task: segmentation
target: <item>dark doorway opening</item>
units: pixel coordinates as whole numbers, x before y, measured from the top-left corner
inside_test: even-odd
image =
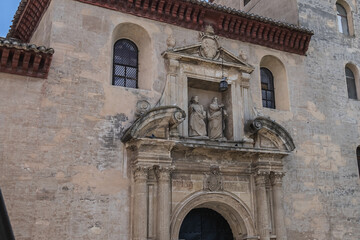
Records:
[[[198,208],[190,211],[184,220],[181,226],[180,230],[179,239],[184,240],[233,240],[234,238],[230,227],[228,223],[222,215],[215,211],[211,209],[205,208]]]

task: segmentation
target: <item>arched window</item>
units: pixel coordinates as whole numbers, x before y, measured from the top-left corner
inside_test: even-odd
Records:
[[[273,75],[269,69],[263,67],[260,69],[261,73],[261,83],[262,97],[262,101],[263,107],[271,108],[275,109],[275,103],[274,84],[274,80]]]
[[[337,12],[337,16],[339,32],[340,32],[346,35],[349,35],[349,31],[348,18],[346,10],[343,6],[338,3],[336,3]]]
[[[138,49],[136,45],[131,41],[127,39],[119,39],[114,45],[113,69],[113,80],[112,84],[116,86],[121,86],[131,88],[138,88]]]
[[[347,84],[348,96],[350,99],[357,99],[357,93],[356,89],[355,78],[354,74],[350,68],[346,67],[345,66],[346,80]]]
[[[358,146],[357,149],[356,153],[357,155],[357,160],[358,166],[359,176],[360,178],[360,146]]]

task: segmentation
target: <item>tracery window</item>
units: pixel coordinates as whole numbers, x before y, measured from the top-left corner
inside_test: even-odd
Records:
[[[337,17],[339,32],[340,32],[346,35],[349,35],[349,31],[348,18],[346,10],[343,6],[338,3],[336,3],[337,13]]]
[[[114,45],[113,68],[113,80],[112,85],[119,86],[131,88],[138,88],[138,49],[135,43],[127,39],[119,39]]]
[[[276,109],[275,108],[275,103],[274,84],[274,80],[273,75],[269,69],[263,67],[260,69],[261,73],[261,83],[262,97],[262,101],[263,107]]]
[[[348,96],[350,99],[357,99],[357,93],[356,89],[355,78],[354,74],[350,68],[346,67],[345,66],[346,80],[347,84]]]

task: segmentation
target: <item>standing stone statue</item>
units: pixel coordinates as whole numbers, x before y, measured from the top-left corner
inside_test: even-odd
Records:
[[[206,117],[206,113],[203,108],[203,106],[199,104],[198,97],[199,96],[193,96],[190,102],[189,111],[189,136],[192,137],[205,137],[206,135],[206,126],[205,121]]]
[[[225,124],[225,118],[227,115],[226,111],[223,104],[218,105],[218,101],[217,97],[214,97],[211,104],[210,104],[208,112],[208,128],[209,138],[212,139],[223,140],[227,140],[224,136]]]

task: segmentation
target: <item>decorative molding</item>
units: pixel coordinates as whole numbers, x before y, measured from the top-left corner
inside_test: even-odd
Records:
[[[264,46],[279,50],[302,55],[306,55],[313,32],[305,28],[298,27],[294,25],[276,21],[268,18],[235,10],[215,4],[203,1],[189,0],[147,0],[143,1],[139,0],[111,0],[107,1],[99,0],[77,0],[77,1],[145,18],[199,31],[204,30],[207,25],[211,24],[216,34],[220,36]]]

